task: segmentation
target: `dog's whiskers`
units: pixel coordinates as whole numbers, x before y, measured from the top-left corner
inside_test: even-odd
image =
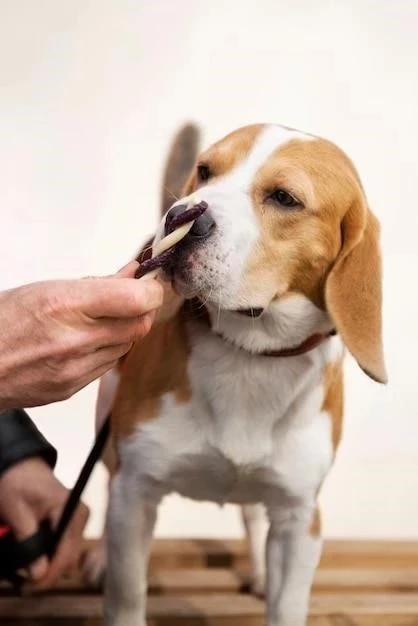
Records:
[[[252,330],[256,329],[255,328],[255,322],[254,311],[253,307],[250,307],[251,314],[251,318],[252,322],[251,321],[252,326]]]
[[[209,293],[207,297],[202,302],[202,306],[206,306],[210,300],[213,292],[213,288],[211,288]]]
[[[165,191],[176,201],[178,201],[180,198],[175,195],[168,187],[164,186],[164,191]]]

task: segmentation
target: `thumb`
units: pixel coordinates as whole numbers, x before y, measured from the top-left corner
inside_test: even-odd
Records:
[[[16,506],[14,511],[13,520],[11,525],[15,536],[18,541],[23,541],[29,538],[37,532],[39,528],[39,522],[31,508],[25,504],[20,503],[20,506]],[[46,556],[43,556],[38,559],[29,565],[28,570],[30,579],[34,581],[39,579],[46,575],[48,568],[48,560]]]
[[[135,260],[133,260],[119,270],[115,275],[116,277],[123,278],[134,278],[135,276],[136,271],[139,267],[139,263]]]
[[[135,274],[137,269],[138,269],[139,265],[138,261],[133,260],[124,266],[114,274],[107,275],[103,276],[84,276],[83,279],[92,279],[99,280],[102,278],[135,278]]]

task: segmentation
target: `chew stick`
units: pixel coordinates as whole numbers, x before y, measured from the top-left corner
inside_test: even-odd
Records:
[[[195,220],[203,214],[207,208],[207,203],[203,201],[199,203],[195,204],[173,218],[169,225],[169,233],[154,246],[151,259],[144,261],[138,269],[135,275],[137,279],[150,278],[154,278],[158,273],[159,269],[165,265],[174,253],[174,248],[187,234],[191,229]]]

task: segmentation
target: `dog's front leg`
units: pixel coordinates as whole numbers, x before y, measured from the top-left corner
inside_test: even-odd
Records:
[[[105,586],[104,626],[145,626],[146,618],[147,569],[151,541],[159,498],[152,498],[143,481],[138,481],[137,476],[133,477],[124,474],[122,468],[112,481],[107,521],[107,542],[108,564]]]
[[[266,539],[269,526],[266,513],[265,508],[262,504],[244,504],[241,509],[243,522],[246,532],[248,541],[251,560],[251,589],[253,593],[259,596],[264,596],[265,592],[266,549]]]
[[[266,591],[267,609],[267,626],[305,626],[308,614],[310,591],[314,574],[320,558],[322,546],[322,542],[319,536],[311,531],[316,507],[301,504],[297,506],[269,509],[270,527],[267,540],[267,587]]]

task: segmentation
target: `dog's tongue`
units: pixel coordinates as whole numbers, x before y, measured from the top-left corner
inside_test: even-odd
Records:
[[[173,244],[170,248],[150,259],[144,261],[137,270],[135,276],[138,279],[152,271],[163,267],[168,264],[174,253],[176,245],[182,240],[180,239]],[[193,222],[205,212],[208,206],[206,202],[202,201],[201,202],[175,216],[171,221],[169,227],[169,231],[166,235],[170,235],[177,229],[186,224]],[[163,243],[164,239],[159,242]]]

